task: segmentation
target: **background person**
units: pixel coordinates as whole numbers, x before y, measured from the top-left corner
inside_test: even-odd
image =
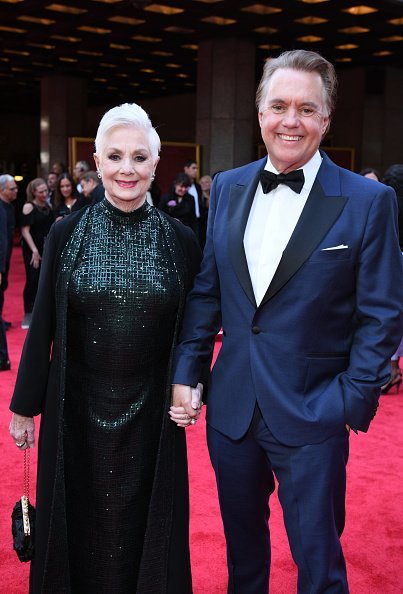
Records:
[[[4,239],[6,242],[5,261],[5,265],[0,284],[0,318],[3,313],[5,291],[8,287],[8,277],[11,259],[13,244],[15,229],[15,210],[14,206],[18,193],[18,187],[13,176],[8,174],[4,174],[0,176],[0,209],[4,211],[6,222],[6,229]],[[7,321],[3,320],[6,330],[11,326],[11,322]]]
[[[382,180],[383,183],[393,188],[396,193],[398,205],[398,223],[400,248],[403,255],[403,164],[394,164],[387,169]],[[393,387],[398,393],[402,380],[402,373],[399,364],[399,360],[403,355],[403,339],[391,359],[391,374],[387,383],[381,389],[382,394],[387,394]]]
[[[333,115],[337,81],[333,66],[316,52],[294,50],[267,61],[257,94],[260,129],[268,154],[265,159],[216,175],[212,186],[208,230],[202,265],[187,303],[179,345],[175,352],[173,403],[191,411],[191,387],[198,382],[198,372],[213,349],[215,334],[223,327],[222,346],[211,375],[207,411],[209,453],[215,470],[227,546],[229,583],[228,592],[267,594],[270,567],[269,498],[275,488],[274,475],[278,478],[280,500],[291,551],[298,568],[298,594],[347,594],[349,590],[340,538],[345,524],[345,490],[350,428],[366,432],[377,410],[380,389],[389,375],[389,359],[402,335],[402,262],[396,228],[396,196],[392,189],[334,165],[318,148]]]
[[[361,175],[370,179],[372,179],[376,181],[380,181],[380,176],[377,170],[372,168],[365,168],[360,171],[360,175]]]
[[[162,197],[159,203],[158,208],[164,212],[177,219],[197,233],[198,227],[193,198],[188,192],[191,185],[191,179],[184,173],[179,173],[175,178],[169,192]]]
[[[94,171],[88,171],[82,176],[81,180],[82,192],[85,197],[92,205],[103,200],[105,193],[104,188],[99,175]]]
[[[7,225],[6,214],[0,205],[0,285],[6,268],[6,260],[8,247],[7,242]],[[0,371],[6,371],[11,368],[9,359],[5,325],[2,317],[0,314]]]
[[[191,594],[188,534],[188,494],[185,434],[169,420],[171,352],[176,339],[186,293],[191,286],[201,256],[197,241],[190,229],[146,203],[145,197],[159,160],[160,140],[145,111],[136,104],[125,104],[109,110],[101,120],[96,137],[94,158],[105,188],[105,199],[89,208],[77,211],[54,225],[48,237],[36,306],[23,352],[11,406],[13,414],[9,432],[21,449],[34,446],[34,416],[41,413],[37,491],[36,556],[31,568],[31,594],[63,592],[161,594]],[[188,416],[180,406],[173,416],[183,427],[198,419],[199,392],[194,391],[195,407]]]
[[[206,237],[208,215],[208,211],[210,199],[210,195],[212,180],[211,176],[205,175],[200,178],[200,186],[202,190],[201,203],[200,215],[199,224],[199,238],[201,247],[204,248]]]
[[[68,172],[64,172],[59,176],[57,181],[53,203],[53,207],[55,220],[59,220],[64,217],[90,204],[89,201],[77,191],[77,187],[72,176]]]
[[[36,178],[28,184],[26,192],[27,196],[27,200],[23,207],[21,221],[22,248],[26,278],[23,294],[24,306],[24,316],[21,327],[26,330],[29,326],[38,288],[39,276],[45,240],[49,232],[51,226],[54,220],[52,209],[48,202],[48,189],[45,180],[41,178]]]

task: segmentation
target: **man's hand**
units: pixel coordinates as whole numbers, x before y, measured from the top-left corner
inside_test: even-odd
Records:
[[[34,419],[31,417],[27,417],[14,413],[13,413],[9,428],[10,435],[18,448],[22,450],[35,447],[35,435],[34,437],[35,430]]]
[[[190,386],[175,384],[172,387],[172,404],[169,413],[172,421],[176,423],[178,427],[187,427],[190,425],[194,425],[199,417],[202,405],[202,399],[203,385],[199,383],[195,389]]]

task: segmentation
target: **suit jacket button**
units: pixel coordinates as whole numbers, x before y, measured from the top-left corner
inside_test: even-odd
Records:
[[[252,329],[252,333],[257,334],[258,334],[262,331],[261,330],[258,326],[253,326]]]

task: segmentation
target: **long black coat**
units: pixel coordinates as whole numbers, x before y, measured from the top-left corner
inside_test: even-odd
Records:
[[[76,226],[85,220],[87,209],[83,209],[54,224],[47,238],[40,279],[32,320],[23,351],[15,389],[10,408],[14,412],[26,416],[42,415],[39,442],[39,456],[37,489],[36,556],[31,569],[31,593],[71,594],[69,581],[63,474],[62,402],[64,394],[64,372],[66,364],[65,339],[67,300],[63,295],[66,291],[59,265],[62,251]],[[166,413],[161,432],[161,444],[152,496],[137,594],[191,594],[191,585],[188,540],[188,496],[185,433],[170,422]],[[177,243],[177,253],[182,254],[184,294],[188,292],[200,264],[200,250],[193,232],[184,225],[168,216],[160,214],[161,218],[173,228]],[[169,408],[169,386],[167,386],[165,408]]]

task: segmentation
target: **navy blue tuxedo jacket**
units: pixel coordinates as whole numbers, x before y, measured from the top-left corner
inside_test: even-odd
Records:
[[[188,299],[180,342],[175,352],[175,371],[172,383],[195,385],[212,350],[216,333],[223,326],[222,347],[211,374],[207,410],[207,422],[217,430],[234,439],[241,438],[248,429],[257,401],[267,425],[278,440],[292,446],[317,443],[341,431],[346,423],[357,430],[366,431],[377,409],[380,389],[390,374],[390,359],[403,333],[402,311],[403,283],[402,259],[398,241],[396,196],[393,189],[338,167],[322,152],[323,161],[302,213],[262,302],[256,306],[243,245],[244,232],[261,171],[265,165],[265,159],[219,174],[214,181],[211,193],[207,239],[201,270]],[[338,246],[348,246],[343,249],[325,249]]]

